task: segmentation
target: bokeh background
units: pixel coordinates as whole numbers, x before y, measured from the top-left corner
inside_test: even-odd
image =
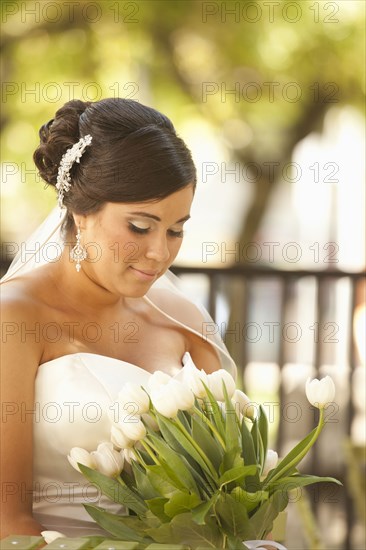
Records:
[[[292,495],[285,542],[289,549],[365,549],[365,190],[364,181],[365,1],[211,1],[70,1],[2,2],[2,102],[1,119],[2,269],[6,268],[14,252],[56,203],[56,195],[41,182],[31,161],[40,128],[69,99],[95,101],[105,97],[125,97],[151,105],[168,115],[192,151],[198,170],[198,187],[184,243],[174,268],[182,281],[182,288],[208,307],[240,370],[239,382],[254,400],[265,402],[270,416],[272,446],[283,454],[314,426],[314,411],[304,399],[304,386],[307,376],[331,374],[337,386],[336,402],[329,411],[329,423],[316,449],[302,464],[302,471],[338,477],[345,486],[321,486]]]

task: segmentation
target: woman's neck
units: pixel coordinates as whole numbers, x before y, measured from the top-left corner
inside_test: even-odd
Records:
[[[108,309],[123,305],[125,299],[123,296],[114,294],[99,284],[82,264],[80,271],[77,271],[75,265],[70,259],[68,250],[64,249],[59,259],[49,268],[48,273],[57,292],[67,304],[77,310],[95,312],[95,310]]]

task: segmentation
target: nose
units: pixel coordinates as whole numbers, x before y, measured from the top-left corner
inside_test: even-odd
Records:
[[[168,261],[170,256],[170,252],[168,246],[167,238],[165,234],[160,234],[156,233],[155,235],[151,235],[151,238],[147,246],[145,254],[146,258],[161,263]]]

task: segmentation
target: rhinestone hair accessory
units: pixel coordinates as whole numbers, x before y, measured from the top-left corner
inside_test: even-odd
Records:
[[[75,162],[80,163],[80,159],[85,151],[86,147],[90,145],[93,137],[89,134],[84,137],[80,138],[80,140],[67,150],[63,156],[62,156],[58,171],[56,186],[58,193],[58,204],[61,210],[64,206],[63,203],[64,195],[69,191],[71,184],[70,170]]]

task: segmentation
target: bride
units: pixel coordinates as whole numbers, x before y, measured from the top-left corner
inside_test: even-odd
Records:
[[[1,538],[11,534],[39,534],[42,529],[55,529],[72,536],[101,532],[82,507],[84,502],[105,505],[99,494],[66,460],[71,447],[78,446],[91,451],[102,441],[110,439],[110,423],[106,411],[126,381],[143,384],[156,369],[173,375],[189,360],[208,372],[221,368],[235,372],[235,366],[220,338],[204,330],[212,320],[207,313],[180,292],[169,269],[182,245],[184,223],[189,219],[196,183],[196,171],[189,151],[167,117],[155,110],[132,100],[106,99],[92,103],[74,100],[66,103],[40,131],[41,142],[34,154],[34,161],[43,179],[57,190],[58,205],[32,238],[25,244],[2,281],[2,310],[3,338],[1,368],[4,416],[2,422],[2,481],[4,493],[1,520]]]

